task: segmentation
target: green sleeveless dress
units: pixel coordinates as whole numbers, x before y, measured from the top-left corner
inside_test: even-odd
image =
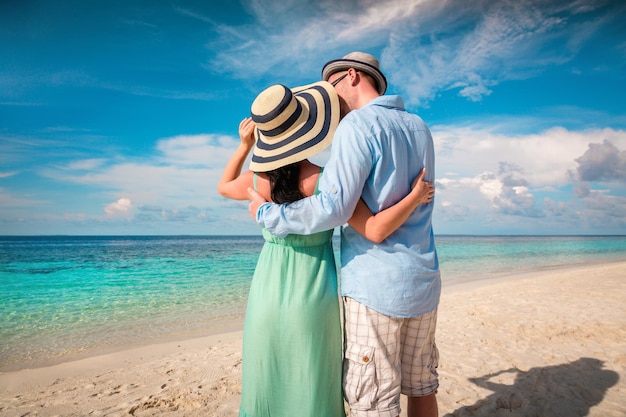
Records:
[[[342,341],[336,268],[332,244],[332,230],[309,235],[289,235],[281,239],[263,229],[265,242],[259,257],[250,289],[244,327],[242,361],[242,394],[239,417],[345,417],[341,383],[342,371]]]

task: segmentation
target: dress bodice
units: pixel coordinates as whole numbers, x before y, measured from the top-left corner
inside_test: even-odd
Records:
[[[262,229],[263,236],[265,241],[276,244],[294,247],[309,247],[320,246],[325,244],[332,239],[333,229],[316,233],[309,235],[290,234],[283,238],[275,236],[265,229]]]

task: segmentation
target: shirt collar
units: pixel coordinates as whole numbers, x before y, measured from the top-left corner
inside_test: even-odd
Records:
[[[397,95],[384,95],[377,97],[366,104],[366,106],[375,105],[390,108],[394,108],[400,110],[405,110],[404,102],[401,96]]]

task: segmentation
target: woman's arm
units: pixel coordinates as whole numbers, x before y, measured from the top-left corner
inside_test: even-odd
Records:
[[[361,198],[348,224],[358,232],[369,240],[376,243],[380,243],[403,224],[418,205],[428,203],[432,200],[434,193],[434,187],[432,183],[423,181],[427,169],[424,168],[418,177],[413,182],[412,189],[407,196],[394,205],[374,215]]]
[[[237,200],[248,200],[249,196],[247,190],[251,183],[253,174],[251,171],[247,171],[242,174],[241,172],[244,163],[255,142],[254,133],[255,125],[251,118],[244,118],[239,126],[239,134],[241,143],[225,167],[221,178],[218,184],[218,192],[224,197]]]

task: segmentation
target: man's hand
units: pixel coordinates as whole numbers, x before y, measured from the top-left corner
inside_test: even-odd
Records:
[[[252,217],[256,220],[256,215],[259,208],[263,203],[268,202],[261,195],[252,188],[247,189],[251,202],[250,200],[249,207],[249,211]]]

